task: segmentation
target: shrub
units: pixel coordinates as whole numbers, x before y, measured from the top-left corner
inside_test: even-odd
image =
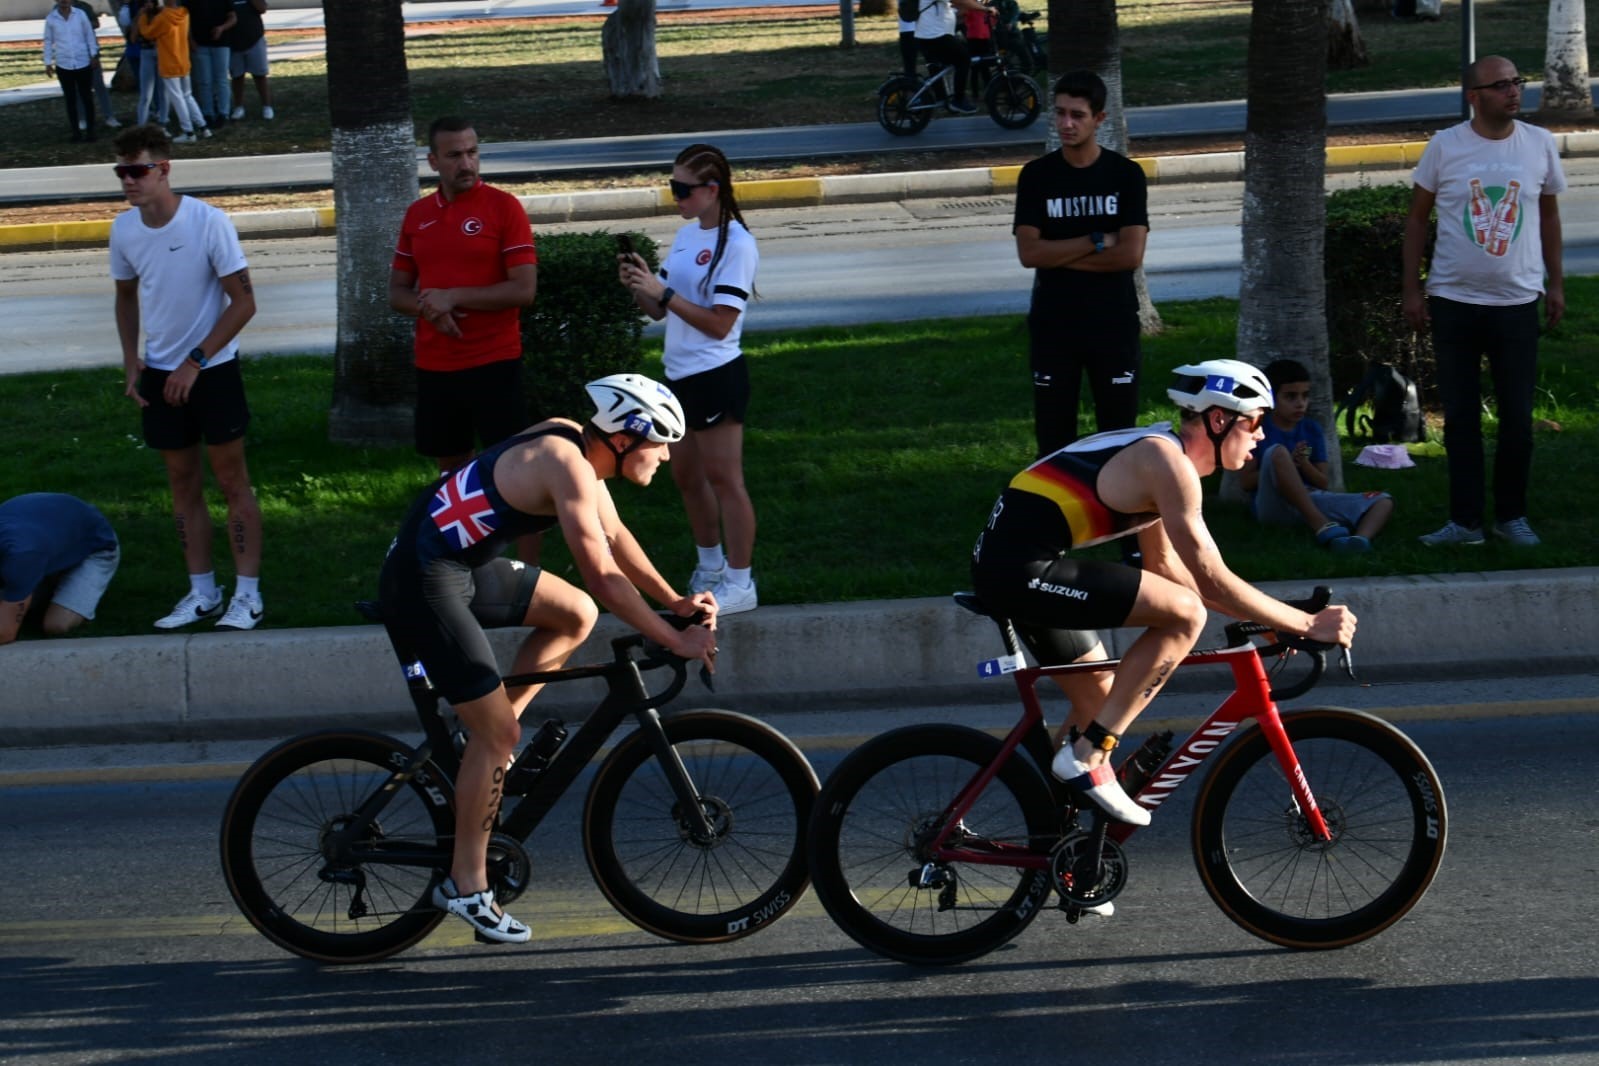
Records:
[[[642,364],[642,332],[645,319],[626,290],[617,282],[616,233],[608,231],[547,235],[539,238],[538,290],[533,306],[523,311],[521,323],[529,413],[535,420],[560,414],[583,422],[590,408],[582,385],[606,374],[638,371]],[[652,238],[633,232],[634,247],[652,267],[658,267],[658,249]]]
[[[1401,259],[1404,230],[1412,196],[1409,186],[1394,184],[1341,190],[1328,195],[1326,208],[1325,272],[1330,364],[1338,400],[1363,377],[1370,363],[1391,363],[1416,382],[1425,401],[1434,391],[1434,362],[1430,335],[1416,333],[1404,318],[1401,306]],[[1423,265],[1430,261],[1435,227],[1429,222]]]

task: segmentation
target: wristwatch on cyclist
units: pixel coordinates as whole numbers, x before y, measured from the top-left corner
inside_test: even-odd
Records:
[[[194,347],[188,354],[187,359],[201,369],[204,369],[208,362],[209,358],[200,347]]]
[[[1104,236],[1103,232],[1098,231],[1094,231],[1089,234],[1093,247],[1094,254],[1102,253],[1105,249]]]

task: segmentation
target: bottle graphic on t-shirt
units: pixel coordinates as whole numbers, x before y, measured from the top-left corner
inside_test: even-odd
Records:
[[[1469,205],[1471,226],[1476,243],[1483,247],[1487,242],[1493,208],[1480,180],[1473,177],[1470,182],[1470,201]]]
[[[1520,182],[1511,179],[1504,194],[1493,210],[1485,251],[1491,256],[1502,257],[1507,253],[1519,219],[1519,196]]]

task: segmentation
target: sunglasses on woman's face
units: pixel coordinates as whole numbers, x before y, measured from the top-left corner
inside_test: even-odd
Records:
[[[674,199],[680,201],[688,198],[696,189],[716,185],[715,181],[692,183],[683,182],[675,179],[670,179],[669,184]]]

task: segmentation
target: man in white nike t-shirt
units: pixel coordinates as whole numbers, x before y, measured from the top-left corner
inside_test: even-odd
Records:
[[[119,162],[114,169],[132,209],[115,219],[110,233],[110,271],[116,287],[115,314],[126,374],[125,392],[140,407],[145,443],[162,454],[173,499],[176,528],[190,576],[190,590],[155,627],[173,629],[220,615],[217,628],[252,629],[264,613],[258,584],[263,523],[247,471],[243,437],[250,418],[239,365],[236,335],[255,313],[253,290],[235,227],[222,211],[171,189],[171,139],[165,128],[151,124],[125,129],[114,141]],[[225,612],[212,567],[212,524],[205,503],[202,440],[206,459],[225,497],[228,538],[236,568],[236,588]],[[141,326],[146,340],[142,358],[139,351]]]

